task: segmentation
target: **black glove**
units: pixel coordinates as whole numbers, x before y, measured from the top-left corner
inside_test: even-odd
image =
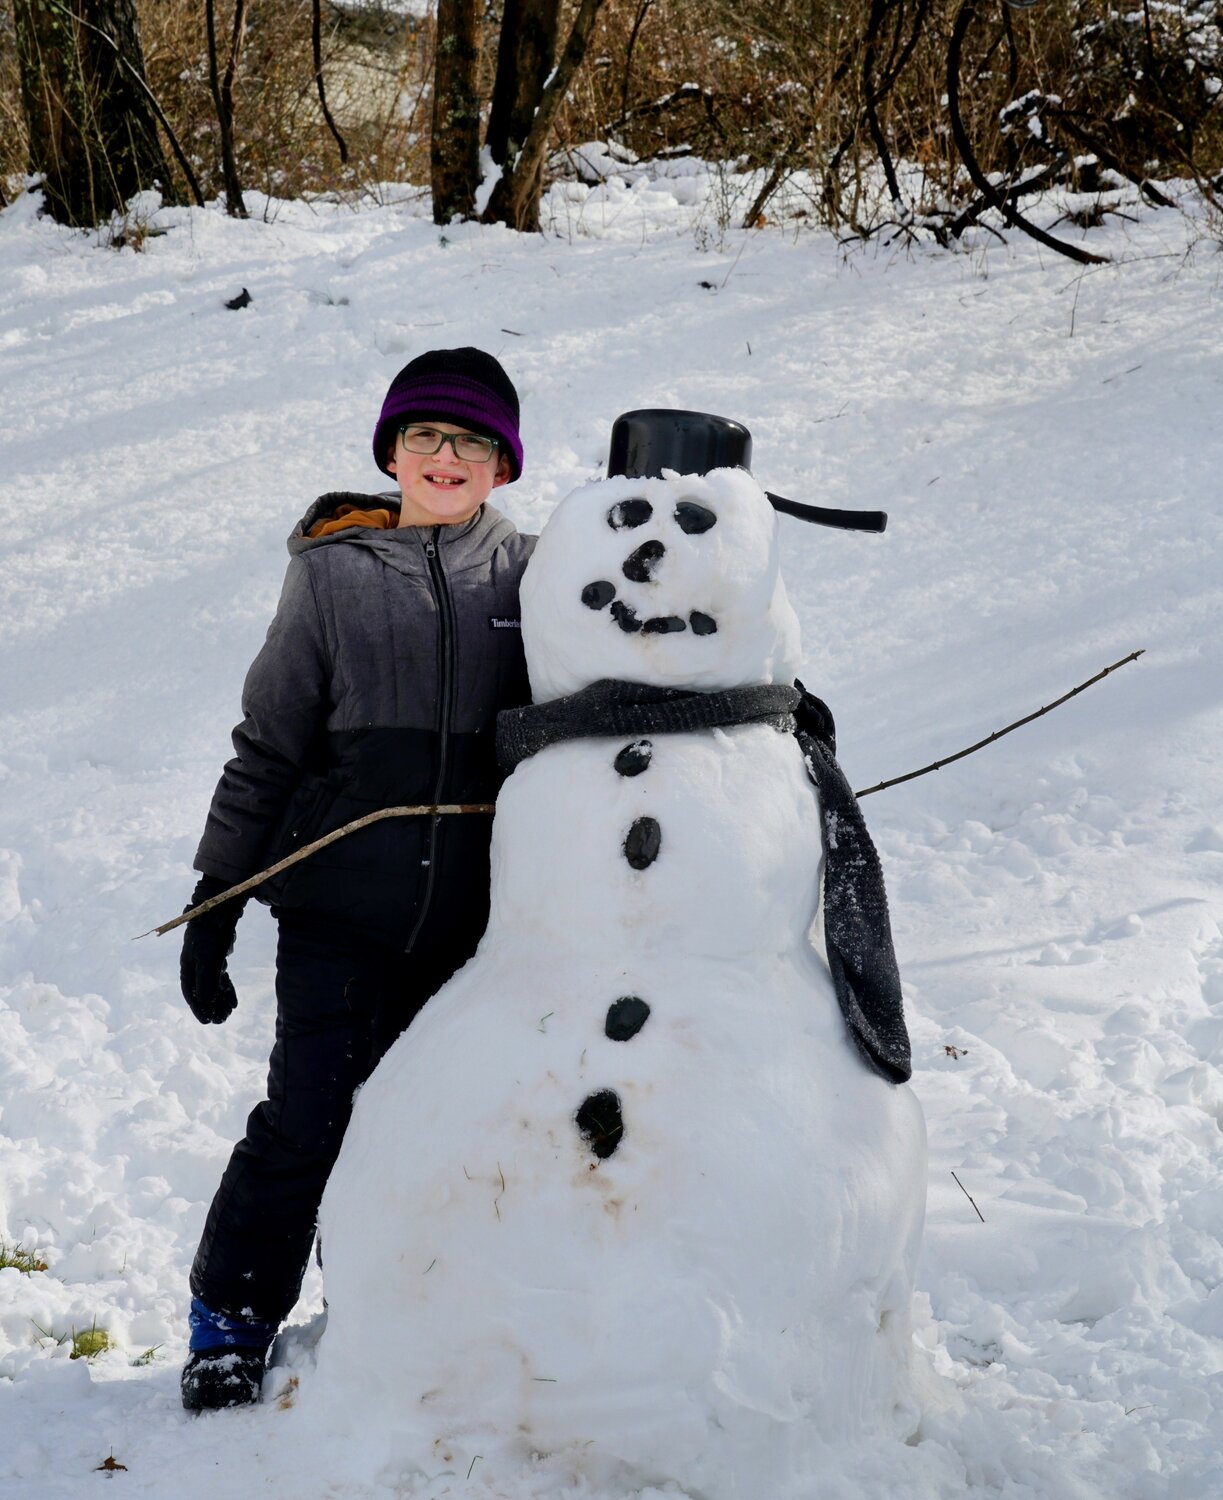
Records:
[[[836,743],[835,725],[832,713],[826,704],[807,690],[800,680],[796,679],[794,685],[801,695],[801,701],[794,711],[796,730],[822,742],[835,757]]]
[[[197,1020],[204,1024],[224,1022],[236,1007],[237,996],[226,970],[226,958],[233,949],[237,924],[246,900],[240,896],[187,923],[180,961],[180,978],[182,993]],[[215,877],[202,876],[185,911],[190,910],[227,889],[228,883]]]

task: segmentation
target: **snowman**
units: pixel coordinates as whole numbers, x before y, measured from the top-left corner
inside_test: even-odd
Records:
[[[362,1090],[320,1213],[329,1317],[302,1405],[399,1473],[472,1473],[491,1484],[547,1457],[592,1484],[675,1485],[706,1500],[782,1495],[825,1444],[908,1436],[917,1424],[909,1374],[911,1286],[926,1197],[922,1112],[907,1086],[908,1049],[876,855],[828,746],[793,733],[800,632],[780,575],[776,512],[748,469],[750,438],[739,425],[701,414],[646,412],[619,419],[607,478],[581,486],[550,517],[522,583],[522,624],[534,706],[503,715],[498,750],[510,767],[494,823],[491,918],[479,952],[426,1006]]]

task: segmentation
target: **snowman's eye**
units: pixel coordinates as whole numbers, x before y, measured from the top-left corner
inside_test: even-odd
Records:
[[[716,524],[717,518],[713,511],[694,501],[686,500],[678,503],[673,514],[682,531],[688,534],[700,534],[706,532]]]
[[[614,504],[608,514],[608,523],[614,529],[634,528],[646,523],[654,512],[651,504],[647,499],[634,497]]]

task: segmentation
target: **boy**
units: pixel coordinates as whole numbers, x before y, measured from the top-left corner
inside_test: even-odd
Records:
[[[529,699],[518,621],[518,583],[535,542],[485,503],[493,489],[518,479],[522,466],[518,395],[498,361],[477,348],[431,351],[410,362],[391,383],[374,433],[374,461],[397,482],[398,495],[323,495],[289,538],[290,564],[278,610],[243,688],[243,719],[214,797],[196,860],[195,905],[364,813],[394,805],[493,802],[500,783],[493,743],[497,711]],[[339,840],[259,888],[279,921],[276,1037],[269,1068],[268,1098],[252,1112],[215,1196],[192,1270],[191,1352],[182,1375],[183,1405],[193,1411],[257,1401],[271,1338],[297,1298],[314,1236],[318,1203],[347,1125],[354,1092],[423,1004],[472,954],[487,922],[491,817],[476,814],[386,819]],[[200,1022],[221,1023],[237,1003],[225,966],[243,902],[235,899],[186,924],[181,966],[183,994]]]

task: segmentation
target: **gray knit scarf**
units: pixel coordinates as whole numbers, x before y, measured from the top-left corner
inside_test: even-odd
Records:
[[[820,794],[825,855],[824,912],[826,950],[835,992],[850,1033],[866,1061],[890,1082],[906,1082],[911,1075],[910,1045],[904,1019],[901,988],[879,859],[856,800],[829,746],[800,731],[797,736],[810,778]],[[636,737],[758,722],[794,732],[793,712],[801,700],[797,689],[782,685],[765,685],[705,693],[604,679],[574,694],[547,703],[501,711],[497,728],[497,757],[507,774],[522,760],[559,741],[588,737]]]

